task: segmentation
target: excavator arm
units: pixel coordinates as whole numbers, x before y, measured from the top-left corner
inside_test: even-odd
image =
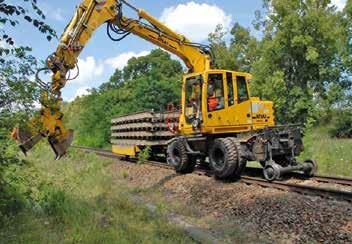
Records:
[[[209,46],[197,43],[193,43],[184,36],[175,32],[169,28],[142,9],[138,9],[125,1],[121,0],[118,6],[118,17],[114,23],[110,23],[107,29],[115,32],[122,31],[136,35],[174,54],[183,60],[189,71],[193,73],[202,72],[209,69],[213,62],[213,56]],[[139,18],[138,20],[125,17],[121,14],[123,13],[122,9],[123,3],[135,11]]]
[[[70,71],[76,68],[78,61],[78,57],[96,29],[106,22],[115,20],[117,15],[117,7],[116,0],[84,0],[77,9],[75,14],[62,35],[57,50],[45,60],[47,67],[41,70],[48,70],[52,72],[51,84],[47,84],[40,80],[37,73],[37,80],[42,89],[40,101],[42,107],[37,115],[25,126],[18,126],[12,131],[12,136],[16,141],[21,149],[25,154],[40,141],[43,137],[47,137],[50,144],[58,160],[65,154],[73,139],[73,131],[66,129],[62,121],[63,115],[60,109],[62,103],[61,90],[70,79],[69,75]]]
[[[42,89],[40,101],[42,107],[38,114],[25,126],[18,126],[12,131],[12,136],[16,141],[23,152],[25,153],[35,146],[43,137],[47,137],[50,145],[55,153],[56,159],[60,159],[67,151],[73,140],[73,131],[66,129],[62,121],[63,115],[60,109],[62,103],[61,90],[71,78],[70,75],[71,71],[77,67],[78,59],[81,52],[93,34],[102,24],[107,23],[107,32],[110,38],[114,41],[119,41],[132,33],[176,55],[183,60],[190,72],[202,72],[210,68],[212,61],[212,55],[209,47],[201,44],[193,43],[183,36],[176,33],[143,10],[136,8],[124,0],[84,0],[77,9],[75,14],[62,35],[57,50],[45,60],[47,67],[38,71],[49,70],[52,74],[51,83],[47,84],[41,80],[37,74],[37,80]],[[123,6],[127,6],[137,13],[139,19],[128,18],[124,16],[122,10]],[[113,37],[116,35],[121,35],[118,37]]]

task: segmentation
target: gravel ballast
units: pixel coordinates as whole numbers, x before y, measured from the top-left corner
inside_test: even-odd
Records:
[[[319,243],[352,243],[352,203],[343,202],[301,195],[296,193],[288,192],[235,182],[231,183],[222,182],[206,176],[193,174],[183,175],[177,175],[173,170],[147,165],[135,165],[123,162],[118,162],[112,165],[112,171],[115,176],[124,178],[128,183],[141,189],[160,189],[165,199],[171,202],[177,201],[186,206],[193,206],[202,217],[210,216],[224,223],[234,222],[251,232],[255,235],[279,243],[304,243],[308,242]],[[220,225],[216,231],[221,231]]]

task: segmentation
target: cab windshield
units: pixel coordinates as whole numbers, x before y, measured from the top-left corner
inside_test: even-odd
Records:
[[[185,111],[186,122],[190,124],[196,119],[199,118],[200,113],[201,109],[201,94],[202,80],[202,76],[200,75],[198,76],[190,77],[186,79],[185,90],[186,90]]]

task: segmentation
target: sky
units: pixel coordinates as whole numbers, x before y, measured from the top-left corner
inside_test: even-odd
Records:
[[[128,0],[134,5],[145,10],[166,24],[174,30],[184,35],[193,41],[207,43],[208,34],[214,30],[217,24],[222,24],[228,31],[234,23],[237,22],[246,27],[251,27],[255,16],[255,10],[262,10],[262,0],[164,0],[160,1],[146,0]],[[114,42],[110,40],[106,34],[106,25],[97,30],[80,55],[78,64],[80,71],[80,76],[75,80],[69,81],[63,91],[63,98],[67,101],[72,101],[75,97],[88,94],[88,89],[97,87],[108,80],[116,68],[122,69],[130,58],[147,55],[153,49],[157,47],[146,41],[131,35],[120,42]],[[58,1],[46,0],[38,0],[38,5],[44,12],[47,17],[47,21],[56,31],[59,37],[75,12],[76,6],[80,4],[83,0],[62,0]],[[58,40],[47,41],[45,36],[36,31],[28,25],[24,24],[20,32],[13,33],[18,45],[25,44],[30,44],[33,49],[33,55],[43,60],[50,54],[54,52],[58,44]],[[332,0],[332,4],[335,4],[338,9],[342,9],[344,7],[346,0]]]

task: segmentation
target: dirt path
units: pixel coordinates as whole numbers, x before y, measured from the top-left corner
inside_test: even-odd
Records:
[[[167,206],[175,209],[184,215],[197,219],[199,223],[231,242],[255,242],[259,240],[280,243],[332,242],[337,243],[352,243],[352,205],[348,203],[322,199],[318,197],[310,197],[257,186],[250,186],[240,183],[224,183],[213,178],[194,174],[184,175],[177,175],[174,171],[147,165],[135,165],[122,162],[112,164],[112,172],[119,183],[125,183],[137,188],[142,192],[149,192],[145,196],[151,201],[162,201]],[[150,194],[156,191],[160,194]]]

